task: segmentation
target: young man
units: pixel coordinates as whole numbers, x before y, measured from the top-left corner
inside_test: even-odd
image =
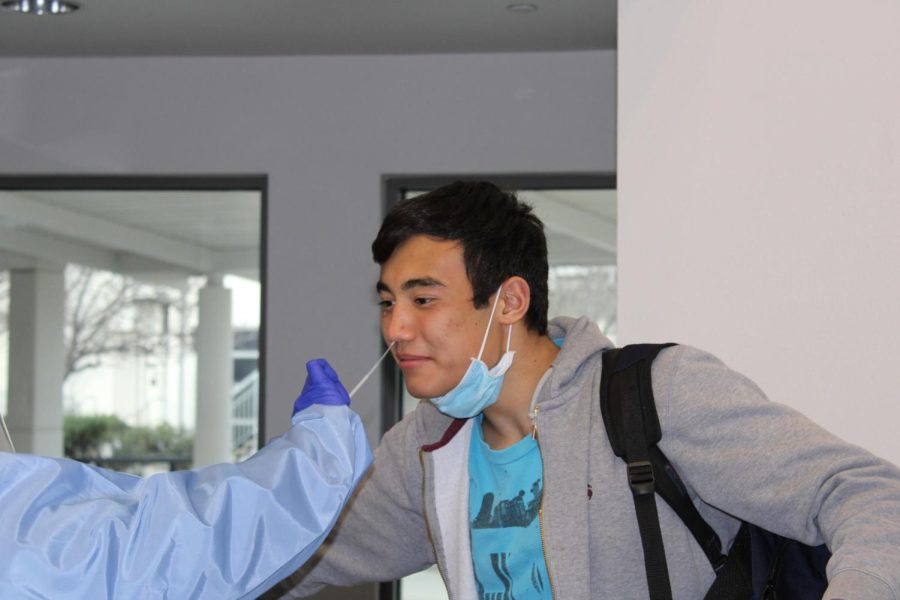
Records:
[[[382,329],[412,395],[429,399],[384,436],[371,473],[318,557],[279,587],[291,597],[305,596],[325,584],[342,585],[395,579],[437,563],[452,599],[487,598],[647,598],[641,541],[623,461],[614,456],[606,436],[598,402],[602,351],[612,346],[589,319],[560,318],[547,324],[547,250],[541,223],[527,207],[489,183],[456,183],[397,205],[386,218],[372,248],[382,271],[377,287],[382,307]],[[755,385],[708,354],[682,345],[664,350],[653,364],[654,393],[663,432],[661,447],[681,475],[698,510],[728,548],[742,519],[808,544],[826,543],[832,552],[827,598],[859,599],[900,598],[900,473],[896,467],[832,436],[787,407],[769,402]],[[708,560],[683,523],[663,502],[657,502],[674,598],[702,598],[715,577]]]

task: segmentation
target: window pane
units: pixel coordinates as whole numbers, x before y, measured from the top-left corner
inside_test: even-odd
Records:
[[[617,211],[615,190],[544,190],[521,192],[519,197],[532,205],[544,223],[548,241],[549,279],[549,316],[587,316],[596,322],[602,331],[615,342],[617,334],[617,277],[616,242]]]
[[[88,190],[54,191],[7,191],[6,214],[0,214],[0,269],[13,262],[14,274],[0,280],[0,392],[6,404],[8,357],[21,361],[32,342],[42,344],[63,362],[59,389],[15,395],[59,409],[65,455],[104,466],[142,474],[191,466],[196,457],[202,463],[239,460],[256,450],[258,443],[260,288],[259,252],[261,233],[262,194],[257,191],[154,191]],[[22,450],[30,452],[28,438],[32,429],[28,407],[9,407],[9,427],[26,441]],[[33,309],[21,300],[41,295],[42,286],[60,290],[61,302]],[[197,423],[198,404],[214,417]],[[18,309],[6,305],[7,297],[19,298]],[[40,328],[45,316],[60,326]]]
[[[407,577],[401,580],[401,598],[404,600],[448,600],[448,594],[437,566],[434,566],[421,572]]]

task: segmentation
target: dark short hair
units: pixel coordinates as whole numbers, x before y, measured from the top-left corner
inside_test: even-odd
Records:
[[[473,302],[476,309],[485,306],[504,280],[512,276],[521,276],[530,286],[530,305],[525,317],[525,326],[543,336],[547,331],[548,295],[548,270],[547,247],[543,224],[532,211],[530,206],[518,200],[514,193],[504,191],[488,181],[457,181],[424,194],[401,201],[389,211],[372,245],[373,260],[382,266],[401,244],[417,235],[461,242],[463,249],[463,258],[468,277],[473,289]]]

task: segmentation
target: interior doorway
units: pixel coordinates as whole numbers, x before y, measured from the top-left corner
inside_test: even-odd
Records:
[[[516,191],[519,198],[531,205],[544,224],[548,245],[549,277],[549,318],[560,315],[578,316],[586,315],[596,321],[603,332],[615,342],[617,335],[617,213],[616,176],[608,174],[502,176],[478,175],[477,179],[492,181],[503,188]],[[380,600],[439,600],[448,598],[439,569],[433,567],[419,573],[380,586]],[[413,410],[421,400],[406,393],[399,368],[391,362],[385,362],[383,369],[382,414],[385,431]],[[385,211],[401,200],[421,194],[456,180],[476,178],[470,175],[442,176],[421,177],[388,177],[385,181]]]

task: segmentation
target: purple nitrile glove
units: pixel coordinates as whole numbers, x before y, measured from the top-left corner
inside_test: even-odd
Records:
[[[307,378],[302,391],[294,404],[292,416],[314,404],[337,405],[350,405],[350,397],[335,372],[326,359],[315,359],[307,362]]]

